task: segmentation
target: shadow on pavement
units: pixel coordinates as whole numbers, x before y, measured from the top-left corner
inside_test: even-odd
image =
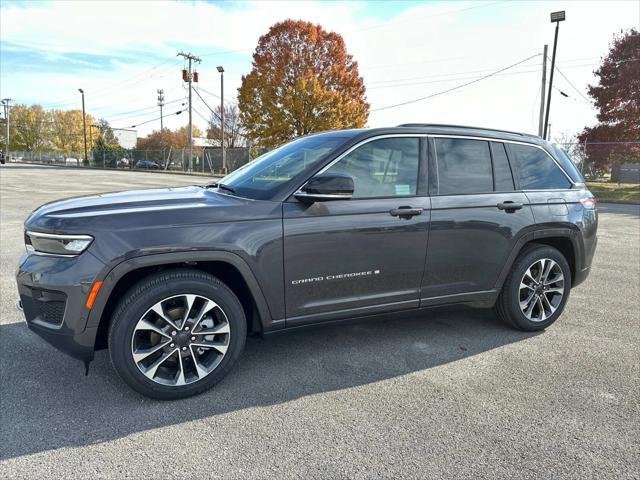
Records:
[[[89,445],[124,437],[133,433],[186,422],[253,407],[278,404],[319,393],[355,387],[432,368],[535,336],[507,328],[488,310],[458,309],[434,309],[423,312],[390,316],[338,326],[326,326],[280,334],[263,339],[249,339],[243,356],[227,377],[212,390],[194,398],[171,402],[163,402],[147,399],[130,390],[117,376],[110,363],[106,351],[98,352],[88,377],[84,377],[82,365],[45,344],[22,323],[0,325],[0,335],[2,434],[0,440],[0,459],[6,459],[61,448]]]

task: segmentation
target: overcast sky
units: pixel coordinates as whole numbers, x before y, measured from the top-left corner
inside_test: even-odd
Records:
[[[548,43],[551,56],[554,28],[549,19],[549,12],[566,9],[567,21],[561,22],[557,65],[567,78],[557,74],[553,83],[570,97],[554,92],[550,121],[554,137],[563,132],[570,135],[595,122],[595,112],[584,97],[600,58],[606,54],[614,32],[640,25],[640,0],[616,1],[444,1],[294,2],[194,2],[132,1],[14,2],[3,0],[0,9],[0,97],[27,104],[38,103],[47,108],[71,109],[80,107],[79,87],[85,89],[87,112],[106,119],[115,127],[130,127],[150,120],[136,129],[140,137],[159,127],[156,88],[165,89],[165,125],[172,128],[186,124],[187,114],[170,115],[180,109],[187,92],[179,74],[184,62],[175,55],[180,50],[191,51],[203,59],[198,68],[203,97],[211,108],[219,103],[220,84],[216,66],[225,66],[225,98],[233,102],[243,74],[251,69],[251,54],[259,38],[273,23],[287,18],[309,20],[344,36],[348,50],[358,62],[372,109],[368,127],[388,126],[408,122],[451,123],[509,129],[537,133],[543,44]],[[448,94],[394,108],[381,108],[437,93],[534,56],[517,67]],[[194,123],[204,129],[210,112],[204,102],[194,96]]]

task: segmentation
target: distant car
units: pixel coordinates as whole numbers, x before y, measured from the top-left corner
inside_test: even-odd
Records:
[[[0,164],[5,164],[5,155],[4,151],[0,151]]]
[[[130,163],[129,159],[125,158],[121,158],[117,163],[117,167],[120,168],[129,168],[130,164]]]
[[[156,162],[144,160],[143,160],[136,162],[135,168],[138,169],[159,169],[160,167]]]
[[[65,160],[65,164],[68,166],[80,166],[80,161],[78,158],[72,157],[67,157]]]

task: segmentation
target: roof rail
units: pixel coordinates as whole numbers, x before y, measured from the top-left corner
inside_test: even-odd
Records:
[[[436,127],[451,128],[470,129],[482,131],[488,131],[501,133],[505,133],[522,136],[533,137],[537,137],[536,135],[524,133],[505,130],[488,128],[448,124],[422,123],[407,123],[405,124],[398,125],[398,127]]]

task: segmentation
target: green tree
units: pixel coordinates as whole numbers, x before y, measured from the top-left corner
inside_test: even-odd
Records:
[[[346,49],[343,38],[337,33],[325,31],[321,26],[303,21],[286,20],[273,25],[267,34],[260,38],[253,56],[253,67],[250,73],[243,77],[239,93],[240,120],[245,127],[249,138],[266,147],[274,147],[293,138],[314,132],[326,130],[363,127],[368,119],[369,106],[365,98],[365,88],[363,80],[359,75],[358,66]]]

